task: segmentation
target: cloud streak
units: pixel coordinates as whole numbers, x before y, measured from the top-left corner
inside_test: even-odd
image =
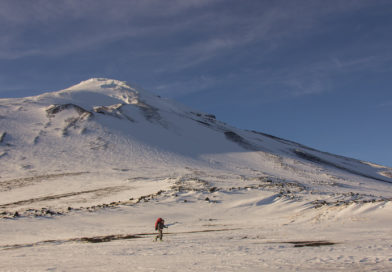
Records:
[[[165,5],[162,1],[118,1],[114,4],[110,1],[95,0],[77,1],[72,0],[62,2],[42,1],[1,1],[0,6],[0,45],[1,53],[0,58],[13,59],[35,55],[61,55],[79,51],[98,44],[103,44],[126,38],[141,39],[148,35],[154,36],[163,33],[169,34],[185,26],[175,24],[170,20],[170,16],[179,16],[191,8],[200,8],[206,5],[207,1],[165,1]],[[212,3],[217,1],[208,1]]]
[[[185,31],[193,31],[198,39],[190,45],[183,41],[182,55],[190,54],[190,58],[198,53],[206,59],[213,57],[221,50],[237,48],[256,41],[275,40],[288,35],[293,35],[313,25],[316,19],[323,12],[310,11],[307,6],[295,5],[283,5],[282,3],[271,6],[250,1],[248,9],[241,11],[240,6],[236,1],[189,1],[160,1],[156,0],[134,1],[109,1],[95,0],[77,1],[73,0],[58,2],[44,0],[30,1],[4,1],[0,2],[0,34],[1,58],[16,58],[34,55],[55,54],[61,55],[85,49],[96,44],[100,44],[128,38],[141,39],[147,35],[160,36],[166,32],[167,36],[176,35],[180,40]],[[299,12],[307,15],[298,17]],[[249,9],[253,9],[248,18]],[[338,10],[342,9],[339,4]]]
[[[20,61],[33,57],[63,60],[74,56],[79,57],[95,51],[106,67],[115,67],[114,62],[123,63],[119,68],[103,69],[114,71],[127,69],[126,64],[145,73],[151,73],[157,82],[148,85],[168,94],[171,87],[177,94],[197,91],[189,85],[194,84],[204,90],[219,86],[226,80],[258,81],[267,91],[294,96],[319,94],[329,90],[331,78],[338,73],[348,73],[368,67],[377,68],[391,58],[385,55],[386,50],[377,50],[386,40],[375,42],[370,40],[361,45],[361,51],[356,52],[354,47],[335,38],[339,46],[329,45],[330,37],[340,30],[333,23],[335,19],[340,21],[364,10],[370,10],[376,6],[388,5],[388,1],[312,1],[264,1],[180,0],[162,1],[158,0],[128,1],[87,0],[83,1],[71,0],[62,2],[45,0],[27,1],[11,1],[5,0],[0,2],[0,61]],[[255,83],[244,83],[250,92],[254,91]],[[311,44],[315,40],[324,40],[324,44]],[[357,36],[366,35],[359,30]]]

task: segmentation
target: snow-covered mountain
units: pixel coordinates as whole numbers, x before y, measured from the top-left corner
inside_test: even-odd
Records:
[[[203,179],[212,187],[227,188],[240,185],[240,180],[268,180],[294,184],[312,191],[333,192],[350,192],[391,197],[392,169],[370,163],[318,151],[296,143],[258,132],[240,130],[217,120],[214,115],[202,113],[128,85],[124,82],[110,79],[93,78],[66,89],[33,97],[0,100],[0,181],[0,208],[4,209],[48,205],[52,199],[56,199],[56,205],[69,206],[125,200],[154,191],[167,189],[180,180]],[[220,175],[231,176],[219,179]]]
[[[390,229],[392,204],[392,169],[387,167],[323,152],[286,140],[258,132],[241,130],[219,121],[214,115],[200,112],[115,80],[98,78],[85,81],[64,90],[19,99],[0,99],[0,231],[0,271],[129,271],[130,267],[138,271],[236,271],[332,271],[387,271],[392,269]],[[170,226],[169,241],[152,247],[150,240],[153,222],[158,216],[166,218]]]

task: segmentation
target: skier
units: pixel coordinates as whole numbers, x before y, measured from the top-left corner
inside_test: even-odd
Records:
[[[162,241],[163,235],[163,229],[165,228],[169,228],[163,223],[165,222],[164,219],[160,218],[158,218],[155,223],[155,230],[159,231],[158,232],[158,235],[156,236],[154,241],[158,241],[157,240],[159,237],[160,241]]]

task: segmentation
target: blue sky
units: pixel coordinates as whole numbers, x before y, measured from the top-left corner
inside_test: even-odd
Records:
[[[392,166],[392,34],[392,2],[380,0],[331,0],[327,1],[309,0],[282,1],[244,0],[143,0],[137,1],[69,0],[65,1],[35,0],[1,0],[0,5],[0,98],[27,96],[62,89],[92,77],[105,77],[128,81],[157,94],[174,99],[198,110],[216,114],[219,119],[240,128],[260,131],[295,141],[325,151]]]

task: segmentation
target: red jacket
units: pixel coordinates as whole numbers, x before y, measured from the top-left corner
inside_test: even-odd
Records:
[[[155,223],[155,230],[162,229],[165,227],[164,224],[164,220],[162,218],[158,218]]]

